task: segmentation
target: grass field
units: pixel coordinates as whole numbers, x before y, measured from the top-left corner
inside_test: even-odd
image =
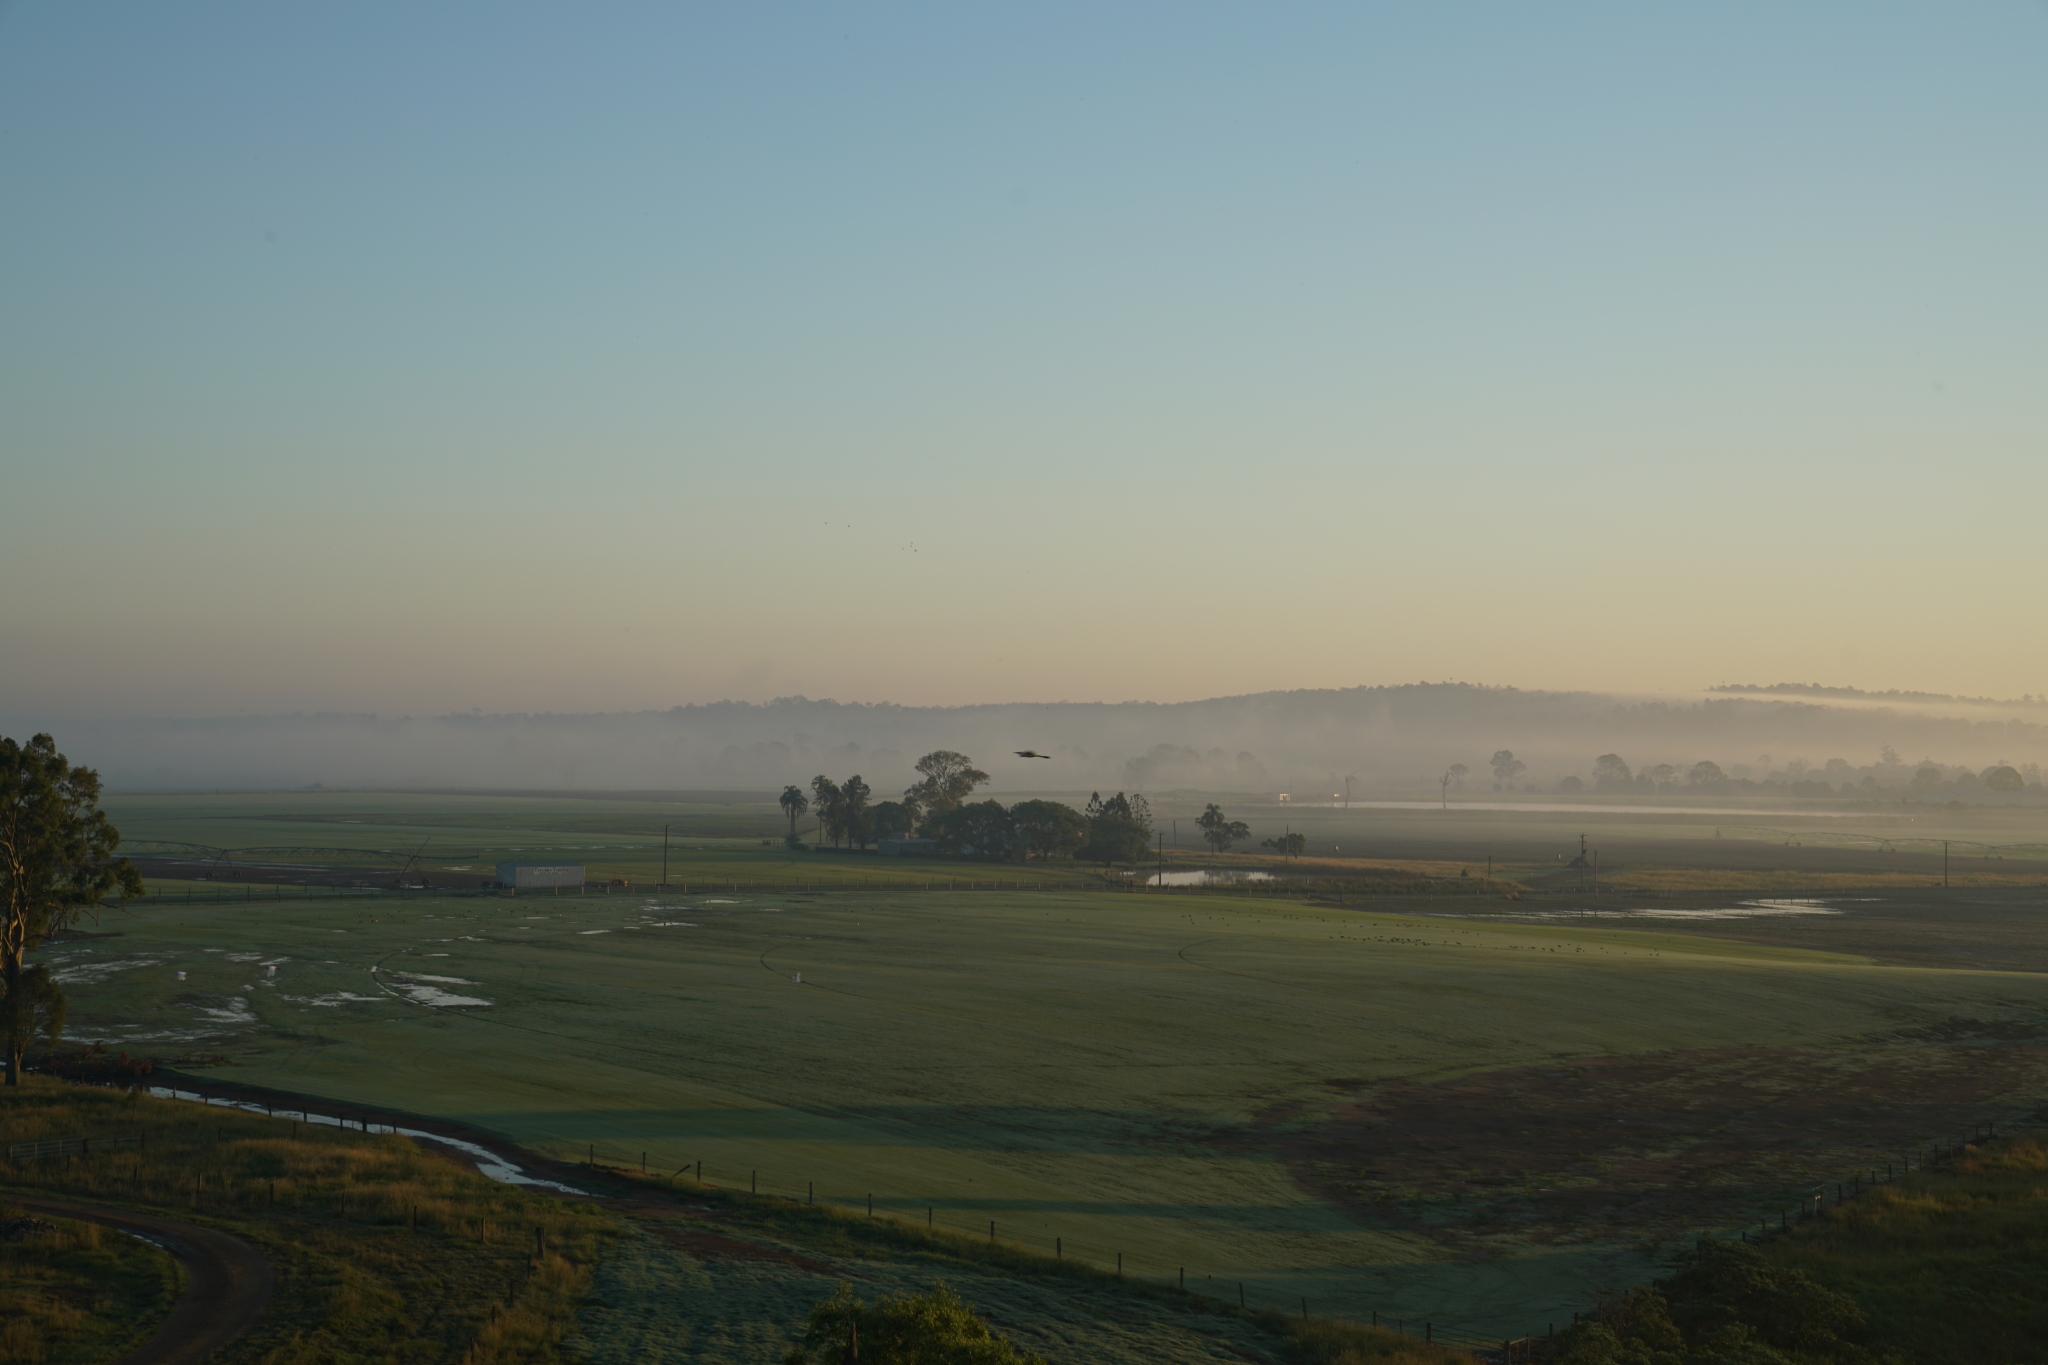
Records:
[[[813,1305],[842,1283],[870,1302],[883,1295],[927,1292],[939,1283],[955,1289],[1002,1334],[1053,1361],[1177,1363],[1288,1359],[1307,1365],[1361,1365],[1372,1359],[1395,1365],[1444,1365],[1463,1356],[1424,1342],[1421,1323],[1381,1328],[1239,1309],[1229,1286],[1148,1284],[993,1241],[824,1207],[703,1189],[690,1179],[629,1178],[631,1231],[606,1255],[568,1351],[586,1365],[624,1365],[678,1359],[740,1363],[779,1359]]]
[[[0,1361],[39,1365],[90,1365],[119,1358],[147,1337],[170,1308],[180,1285],[175,1261],[156,1247],[89,1222],[43,1219],[57,1230],[0,1243]],[[0,1222],[23,1216],[0,1199]]]
[[[340,1361],[477,1365],[568,1359],[591,1365],[687,1360],[732,1365],[778,1360],[800,1337],[809,1308],[845,1283],[872,1299],[950,1285],[1007,1335],[1054,1358],[1144,1365],[1290,1358],[1313,1365],[1446,1365],[1454,1356],[1409,1334],[1240,1309],[1219,1295],[1143,1283],[998,1243],[790,1201],[707,1190],[694,1181],[586,1168],[569,1173],[591,1198],[557,1198],[494,1184],[403,1138],[320,1127],[234,1110],[32,1080],[0,1098],[0,1125],[9,1139],[141,1133],[147,1142],[77,1159],[29,1162],[9,1170],[10,1190],[158,1212],[223,1228],[261,1248],[279,1276],[271,1304],[254,1331],[220,1356],[225,1365]],[[58,1220],[58,1232],[0,1246],[0,1360],[65,1365],[111,1360],[155,1330],[177,1288],[173,1261],[151,1247],[87,1223]]]
[[[2039,1289],[2048,1270],[2048,1149],[2033,1137],[1974,1148],[1952,1164],[1868,1191],[1768,1246],[1773,1261],[1802,1271],[1857,1300],[1869,1316],[1876,1339],[1920,1365],[1960,1365],[1988,1361],[2048,1361],[2048,1305]]]
[[[1233,804],[1252,826],[1252,840],[1220,858],[1201,849],[1193,823],[1202,801],[1163,796],[1154,801],[1166,859],[1177,865],[1215,865],[1350,877],[1495,875],[1556,893],[1575,890],[1584,877],[1567,866],[1584,834],[1600,860],[1602,886],[1639,892],[1744,891],[1761,894],[1939,886],[1945,874],[1940,839],[1953,842],[1945,872],[1952,886],[2048,886],[2048,810],[1895,806],[1825,810],[1759,803],[1753,815],[1697,817],[1652,802],[1621,812],[1574,812],[1536,803],[1522,811],[1377,809]],[[474,884],[502,859],[583,861],[592,879],[655,883],[708,883],[902,885],[942,878],[999,878],[1100,884],[1102,870],[1060,863],[1001,868],[908,862],[847,853],[790,853],[780,846],[788,823],[766,794],[656,800],[641,796],[311,792],[116,795],[107,807],[135,851],[170,844],[235,849],[237,858],[262,862],[321,862],[388,871],[403,866],[439,885]],[[1304,833],[1312,856],[1290,865],[1259,852],[1257,841],[1285,831]],[[293,878],[254,867],[233,877],[222,867],[207,875],[246,884]],[[1079,805],[1087,793],[1052,794]]]
[[[493,1182],[400,1137],[355,1133],[31,1077],[21,1090],[0,1094],[0,1136],[10,1143],[54,1138],[144,1136],[144,1143],[85,1157],[32,1160],[8,1167],[5,1189],[150,1212],[221,1228],[257,1246],[279,1276],[270,1305],[252,1332],[216,1356],[224,1365],[306,1365],[337,1360],[485,1364],[547,1358],[567,1330],[613,1222],[596,1211]],[[39,1243],[0,1247],[0,1294],[33,1297],[52,1275],[94,1276],[69,1297],[80,1360],[110,1360],[120,1338],[146,1338],[169,1303],[167,1257],[136,1267],[135,1256],[95,1267],[84,1253],[112,1261],[119,1234],[81,1224],[38,1265]],[[545,1254],[534,1255],[536,1226],[546,1231]]]
[[[1658,1245],[1697,1229],[1742,1225],[1832,1168],[2038,1103],[2047,976],[1878,958],[1859,950],[1856,906],[1797,944],[1743,941],[1728,922],[1458,918],[1433,905],[1340,908],[1234,897],[1064,891],[894,894],[881,889],[767,897],[614,895],[132,908],[45,952],[73,997],[73,1035],[153,1054],[225,1053],[223,1078],[461,1120],[551,1155],[673,1170],[701,1161],[712,1182],[831,1202],[976,1231],[1110,1264],[1120,1252],[1131,1275],[1245,1284],[1249,1303],[1447,1323],[1500,1335],[1539,1330],[1608,1289],[1641,1279]],[[2029,893],[1976,892],[1955,906],[1989,940],[2037,941]]]

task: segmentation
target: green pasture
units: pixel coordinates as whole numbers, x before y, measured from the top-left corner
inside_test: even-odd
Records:
[[[846,851],[792,852],[782,846],[789,823],[772,801],[715,803],[571,797],[324,792],[115,796],[105,803],[129,850],[147,856],[159,841],[235,851],[235,857],[253,862],[235,880],[262,886],[273,880],[261,863],[276,862],[411,869],[436,882],[468,883],[490,876],[498,861],[573,861],[585,864],[590,880],[656,884],[666,868],[668,884],[740,883],[886,885],[997,878],[1084,884],[1101,881],[1100,869],[1064,864],[995,871],[972,863],[902,860]],[[806,817],[798,831],[810,835],[816,822]],[[183,890],[187,880],[162,883]]]
[[[665,896],[638,891],[606,894],[137,907],[101,916],[102,936],[44,950],[72,997],[72,1036],[160,1056],[224,1052],[235,1081],[461,1120],[554,1156],[674,1171],[701,1161],[707,1182],[823,1201],[966,1229],[1111,1264],[1120,1251],[1131,1275],[1244,1284],[1251,1303],[1436,1321],[1493,1333],[1530,1331],[1643,1274],[1648,1248],[1566,1238],[1545,1246],[1503,1238],[1459,1259],[1416,1232],[1346,1215],[1299,1186],[1265,1141],[1272,1124],[1309,1121],[1361,1085],[1619,1053],[1732,1046],[1841,1046],[1951,1019],[2040,1018],[2048,977],[1870,963],[1844,943],[1828,948],[1756,944],[1617,923],[1507,923],[1202,896],[1053,892]]]
[[[846,852],[790,852],[781,846],[789,824],[767,793],[632,798],[622,795],[360,792],[317,791],[113,795],[106,806],[133,851],[160,841],[239,850],[238,858],[394,869],[405,864],[436,883],[486,878],[498,860],[576,860],[597,880],[670,883],[900,885],[950,879],[999,879],[1100,884],[1101,869],[1062,863],[996,870],[956,861],[904,861]],[[1575,812],[1536,802],[1516,811],[1488,811],[1454,801],[1445,809],[1343,808],[1222,798],[1231,815],[1247,820],[1253,835],[1225,862],[1284,870],[1278,860],[1260,854],[1259,841],[1288,831],[1304,834],[1314,858],[1396,860],[1432,864],[1436,875],[1494,875],[1548,887],[1577,881],[1568,868],[1584,834],[1611,888],[1666,892],[1718,888],[1766,894],[1867,885],[1939,884],[1944,864],[1937,840],[1951,839],[1950,872],[1953,879],[2048,885],[2048,810],[1829,803],[1829,810],[1765,801],[1728,816],[1689,814],[1661,798],[1606,812]],[[1207,798],[1165,793],[1154,797],[1155,823],[1171,862],[1208,864],[1193,821]],[[1080,805],[1086,792],[994,793],[1001,800],[1044,794]],[[264,882],[265,870],[254,866],[237,879]],[[1888,851],[1873,841],[1901,841]]]

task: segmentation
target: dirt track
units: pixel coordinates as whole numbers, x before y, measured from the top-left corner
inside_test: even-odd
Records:
[[[194,1365],[243,1334],[264,1311],[274,1285],[274,1272],[258,1250],[225,1233],[159,1217],[8,1192],[5,1202],[37,1213],[97,1223],[143,1236],[180,1260],[186,1276],[186,1287],[168,1316],[149,1340],[122,1359],[117,1365]]]

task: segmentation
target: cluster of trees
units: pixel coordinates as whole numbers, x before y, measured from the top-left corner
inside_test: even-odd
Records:
[[[929,817],[920,828],[921,834],[934,840],[941,852],[999,860],[1072,856],[1085,861],[1134,862],[1144,858],[1152,836],[1152,817],[1144,795],[1119,793],[1105,800],[1096,792],[1083,812],[1062,803],[1036,799],[1019,802],[1007,808],[995,800],[965,803]]]
[[[872,789],[858,773],[837,784],[822,774],[812,778],[810,795],[794,784],[787,786],[778,801],[790,822],[786,842],[792,848],[803,847],[795,824],[806,812],[816,812],[820,834],[830,837],[834,846],[865,848],[879,838],[899,837],[922,828],[930,820],[958,809],[990,775],[974,767],[971,760],[955,751],[937,750],[922,757],[915,766],[920,778],[896,801],[871,802]]]
[[[1965,767],[1945,767],[1926,759],[1916,767],[1905,765],[1887,745],[1877,763],[1860,769],[1837,757],[1818,768],[1797,758],[1773,770],[1771,755],[1760,755],[1756,763],[1766,772],[1760,780],[1751,765],[1737,764],[1726,770],[1711,760],[1685,765],[1662,763],[1635,769],[1617,753],[1602,754],[1594,762],[1589,780],[1576,774],[1563,777],[1556,790],[1570,795],[1589,791],[1605,795],[1690,793],[1700,795],[1746,794],[1924,800],[1940,792],[2041,790],[2042,774],[2037,765],[2027,764],[2024,770],[2002,761],[1980,771]],[[1528,767],[1508,749],[1495,752],[1491,764],[1496,779],[1495,790],[1511,789]],[[1452,765],[1444,784],[1462,784],[1464,765]]]
[[[48,734],[38,734],[25,744],[0,736],[0,1029],[5,1032],[7,1086],[18,1086],[24,1050],[38,1039],[55,1046],[66,1014],[64,996],[45,965],[25,966],[25,956],[109,895],[142,896],[141,878],[127,859],[114,857],[120,836],[98,806],[101,784],[95,770],[71,766]]]
[[[806,813],[816,814],[819,834],[838,846],[864,849],[877,840],[914,834],[932,839],[941,851],[999,860],[1071,856],[1106,863],[1141,860],[1152,837],[1152,816],[1144,795],[1119,793],[1106,799],[1095,793],[1083,812],[1056,801],[1030,799],[1007,807],[994,800],[972,801],[972,794],[990,778],[964,754],[940,749],[924,756],[915,764],[920,779],[904,791],[900,800],[871,801],[872,789],[858,774],[836,783],[823,775],[813,778],[809,795],[792,783],[778,800],[790,823],[786,841],[792,849],[804,847],[796,823]],[[1241,823],[1235,826],[1241,839],[1248,832]]]
[[[1900,1358],[1875,1351],[1867,1318],[1853,1300],[1816,1282],[1804,1272],[1779,1268],[1753,1246],[1702,1239],[1693,1251],[1676,1257],[1673,1275],[1610,1300],[1555,1339],[1549,1358],[1553,1365],[1888,1365]]]

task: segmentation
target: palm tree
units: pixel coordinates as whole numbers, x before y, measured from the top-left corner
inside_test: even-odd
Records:
[[[809,809],[810,801],[796,784],[789,784],[779,798],[779,803],[789,819],[789,840],[794,843],[796,837],[796,821]]]
[[[818,834],[820,838],[826,833],[830,833],[837,848],[842,831],[840,815],[843,804],[843,797],[839,786],[821,774],[812,779],[812,808],[818,812],[819,826]]]

